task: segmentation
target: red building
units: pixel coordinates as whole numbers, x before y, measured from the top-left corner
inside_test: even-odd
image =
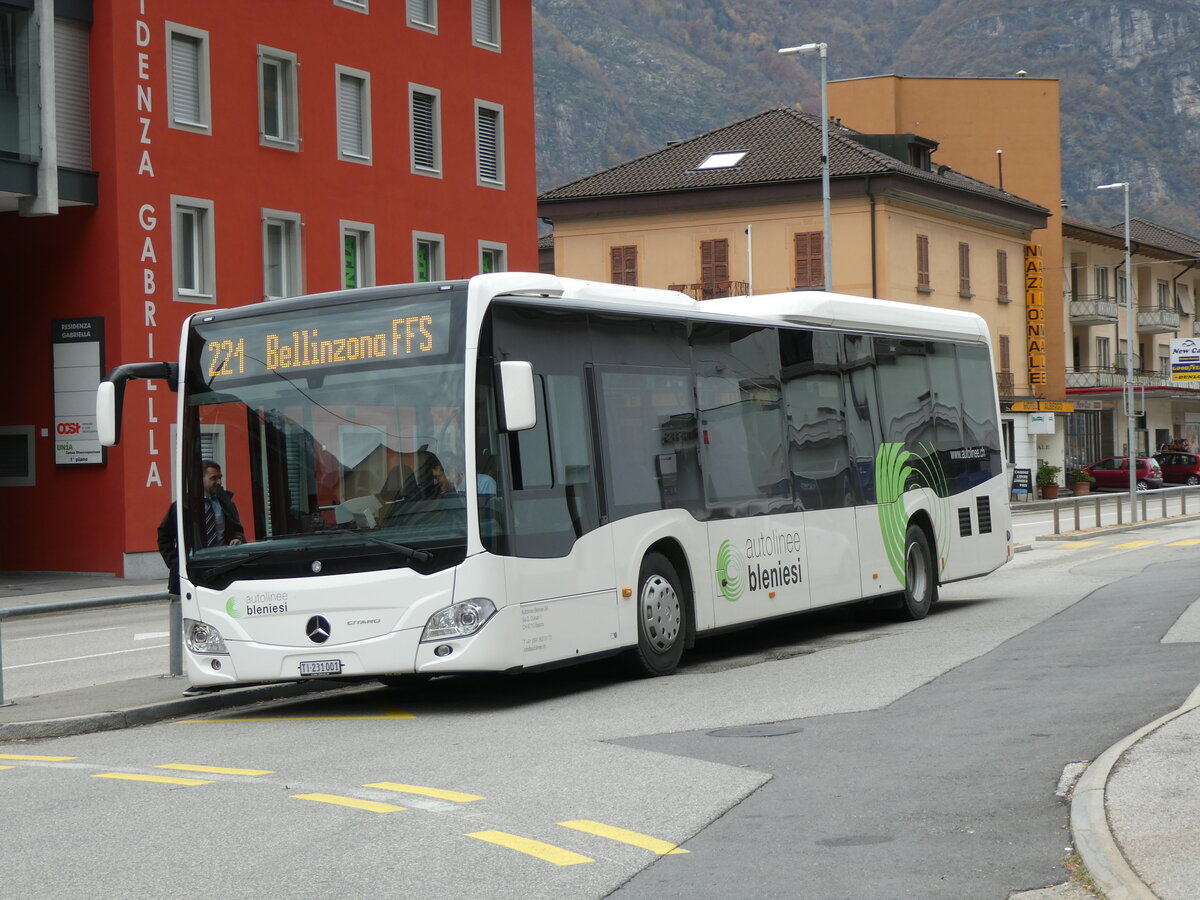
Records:
[[[205,0],[0,0],[0,285],[11,366],[0,410],[0,513],[6,523],[0,547],[0,570],[113,572],[133,577],[159,571],[154,529],[170,500],[173,394],[150,382],[130,383],[121,445],[103,452],[94,438],[94,385],[117,363],[177,358],[181,322],[193,312],[342,287],[459,277],[506,269],[537,270],[531,3],[526,0]]]

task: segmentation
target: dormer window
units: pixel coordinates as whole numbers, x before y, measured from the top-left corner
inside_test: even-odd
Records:
[[[729,168],[736,166],[747,155],[748,151],[736,151],[732,152],[724,152],[712,153],[702,162],[696,168],[699,170]]]

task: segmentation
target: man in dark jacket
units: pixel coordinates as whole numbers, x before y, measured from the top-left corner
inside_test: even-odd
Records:
[[[234,545],[242,543],[245,538],[244,530],[231,493],[223,489],[221,468],[215,461],[205,460],[203,464],[203,483],[205,495],[201,507],[203,525],[202,546]],[[169,570],[168,593],[178,595],[180,591],[178,563],[179,557],[176,505],[172,502],[158,528],[158,549]]]

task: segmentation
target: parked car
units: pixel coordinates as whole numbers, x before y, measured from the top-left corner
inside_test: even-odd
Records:
[[[1165,482],[1193,485],[1200,484],[1200,455],[1193,453],[1177,451],[1166,451],[1155,455],[1154,459],[1159,463]]]
[[[1108,457],[1084,468],[1096,479],[1094,487],[1099,490],[1129,490],[1128,457]],[[1154,458],[1137,457],[1136,486],[1139,491],[1163,487],[1163,473],[1158,462]]]

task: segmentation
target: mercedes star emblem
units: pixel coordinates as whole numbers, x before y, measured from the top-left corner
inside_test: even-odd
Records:
[[[317,615],[310,618],[306,625],[306,634],[313,642],[318,644],[326,642],[329,638],[331,633],[331,627],[329,622],[325,617]]]

